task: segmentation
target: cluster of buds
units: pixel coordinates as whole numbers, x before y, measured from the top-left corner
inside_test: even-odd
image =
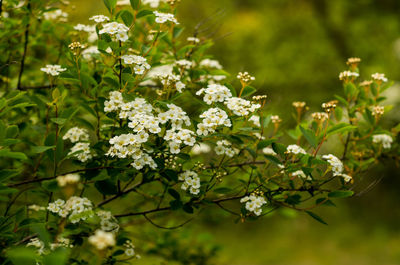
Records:
[[[273,115],[272,117],[271,115],[271,120],[273,124],[278,124],[282,122],[282,121],[278,115]]]
[[[353,58],[349,58],[346,63],[346,64],[350,66],[352,70],[355,70],[360,62],[361,62],[361,59],[357,57],[351,57]]]
[[[379,84],[379,85],[383,82],[387,82],[388,80],[385,76],[385,74],[381,73],[374,73],[376,74],[372,74],[371,76],[375,82]]]
[[[243,72],[239,72],[237,76],[237,77],[240,81],[242,84],[243,85],[248,85],[253,81],[255,80],[255,77],[251,76],[248,72],[241,73]]]
[[[328,112],[328,114],[334,111],[337,106],[338,102],[337,100],[333,100],[326,103],[324,103],[323,102],[322,107],[327,114]]]
[[[178,158],[177,156],[169,155],[165,160],[165,167],[175,169],[182,166],[182,164],[178,163],[177,162]]]
[[[261,106],[261,108],[263,108],[266,102],[267,96],[268,95],[256,95],[258,96],[254,96],[252,97],[253,103],[254,104],[260,104]]]
[[[196,171],[202,171],[207,169],[205,165],[206,164],[204,164],[200,162],[196,162],[194,165],[194,166],[193,170]]]
[[[311,114],[312,118],[318,123],[320,123],[328,119],[329,117],[329,115],[327,113],[323,112],[316,112]]]
[[[226,171],[222,171],[214,170],[213,174],[215,175],[215,179],[219,182],[222,182],[222,178],[228,174]]]
[[[293,102],[292,105],[296,110],[297,114],[297,122],[300,123],[302,114],[309,109],[308,108],[306,105],[306,102],[302,102],[296,101],[298,102]]]
[[[384,107],[382,106],[374,106],[372,110],[372,115],[378,120],[384,113]]]
[[[85,48],[86,46],[82,44],[79,42],[73,42],[67,46],[69,47],[69,48],[75,56],[78,56],[80,52],[80,50]]]
[[[348,71],[344,71],[339,74],[339,78],[341,81],[345,81],[346,82],[351,81],[358,77],[360,75],[356,72]]]

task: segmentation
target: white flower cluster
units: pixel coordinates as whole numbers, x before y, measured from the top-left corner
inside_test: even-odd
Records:
[[[286,151],[287,153],[296,154],[294,155],[299,154],[306,154],[306,151],[302,148],[300,146],[293,144],[295,145],[290,145],[287,147],[287,151]]]
[[[203,101],[210,105],[215,102],[224,102],[227,98],[231,98],[233,96],[232,95],[229,89],[225,86],[217,84],[211,84],[206,87],[208,88],[203,88],[197,91],[195,95],[201,95],[204,93]]]
[[[211,147],[208,145],[204,143],[199,143],[194,146],[193,147],[191,151],[191,153],[195,155],[199,155],[205,153],[209,153],[211,151]]]
[[[174,64],[182,68],[186,69],[190,69],[194,66],[194,62],[184,59],[180,60],[177,60]]]
[[[254,104],[250,101],[241,98],[235,97],[230,97],[232,98],[227,98],[225,101],[227,108],[231,110],[235,115],[240,116],[246,116],[254,112],[258,109],[261,108],[261,104]]]
[[[34,204],[33,205],[29,205],[28,208],[30,210],[35,211],[39,211],[46,210],[46,209],[45,207]]]
[[[198,124],[197,134],[200,136],[202,135],[206,136],[215,132],[218,126],[222,126],[231,127],[232,125],[230,120],[226,112],[218,108],[211,108],[201,114],[199,118],[203,118],[202,122]]]
[[[331,167],[332,168],[333,176],[339,176],[343,178],[345,182],[350,182],[352,179],[352,177],[348,175],[343,173],[344,167],[344,166],[341,160],[335,156],[331,154],[327,155],[322,156],[322,158],[327,160]]]
[[[74,26],[74,29],[78,31],[84,31],[82,32],[92,33],[96,31],[96,29],[94,25],[92,25],[78,24]]]
[[[93,158],[93,156],[91,153],[90,149],[90,145],[89,143],[79,142],[73,146],[68,154],[69,155],[73,156],[80,161],[84,163],[85,162]]]
[[[76,223],[82,220],[86,220],[89,217],[93,215],[92,204],[90,200],[86,198],[77,197],[73,196],[66,201],[59,199],[49,204],[47,208],[50,212],[57,214],[61,217],[70,219],[71,223]]]
[[[119,228],[118,222],[116,218],[110,213],[112,212],[106,211],[101,210],[96,213],[96,215],[101,218],[100,219],[101,230],[107,232],[118,232]]]
[[[260,116],[256,115],[254,115],[250,117],[249,120],[249,121],[253,122],[253,124],[257,127],[261,127],[260,118]]]
[[[391,136],[386,134],[376,134],[378,135],[373,135],[373,143],[379,144],[381,143],[384,149],[390,149],[392,144],[393,140]]]
[[[187,40],[189,42],[196,44],[200,43],[200,39],[196,37],[188,37]]]
[[[237,149],[232,147],[232,143],[226,140],[222,140],[217,142],[217,146],[215,147],[215,151],[217,155],[227,155],[228,157],[232,157],[240,152]]]
[[[189,192],[194,195],[198,195],[200,191],[200,178],[199,178],[197,173],[193,171],[188,170],[186,171],[185,171],[179,175],[179,180],[184,181],[181,187],[181,189],[186,191],[187,190],[189,189]]]
[[[68,175],[58,176],[56,179],[59,187],[64,187],[68,185],[73,185],[79,182],[80,180],[80,175],[78,174],[66,174]]]
[[[387,82],[388,80],[385,76],[385,74],[381,73],[375,73],[370,76],[376,81]]]
[[[226,76],[224,75],[212,75],[206,74],[208,75],[201,75],[199,78],[199,82],[201,82],[206,83],[211,85],[212,84],[216,84],[226,79]]]
[[[171,86],[175,87],[178,92],[182,93],[182,91],[186,86],[183,82],[179,81],[181,80],[181,77],[177,75],[175,75],[171,73],[163,73],[165,74],[160,74],[156,75],[156,79],[157,77],[163,85],[167,87],[171,87]]]
[[[303,170],[298,170],[296,171],[291,173],[292,176],[295,177],[299,177],[303,179],[311,181],[312,179],[311,177],[306,175]]]
[[[109,247],[113,247],[116,243],[114,234],[110,232],[106,232],[101,230],[96,230],[94,235],[92,235],[88,238],[88,242],[94,246],[99,250],[103,250]]]
[[[45,248],[45,246],[44,242],[40,240],[41,239],[34,237],[36,238],[32,238],[27,244],[26,247],[32,246],[37,248],[37,253],[40,255],[44,254],[48,254],[49,250]],[[50,250],[52,250],[52,251],[60,247],[67,248],[73,248],[73,245],[71,244],[69,239],[62,237],[58,236],[57,239],[56,243],[51,243],[50,246]]]
[[[94,15],[96,16],[92,16],[92,17],[88,19],[91,20],[92,20],[97,23],[102,23],[108,21],[110,21],[109,17],[102,15]]]
[[[59,65],[46,65],[46,67],[40,69],[41,71],[46,73],[52,76],[57,76],[62,72],[66,71],[68,69],[64,68],[63,68]]]
[[[165,23],[169,21],[175,24],[179,24],[179,23],[176,19],[173,14],[169,13],[164,13],[156,11],[153,12],[156,17],[155,22],[161,24]]]
[[[253,213],[257,216],[261,215],[262,211],[262,206],[266,204],[267,203],[264,197],[251,194],[251,195],[243,197],[240,201],[241,203],[245,203],[245,206],[246,210]]]
[[[271,148],[270,147],[266,147],[262,149],[263,154],[268,155],[273,155],[273,156],[277,155],[275,151]]]
[[[145,71],[150,69],[152,67],[147,63],[147,59],[141,56],[133,55],[124,55],[120,57],[124,62],[125,64],[130,65],[134,64],[135,65],[134,68],[135,74],[140,75],[144,74]]]
[[[351,78],[355,78],[359,76],[360,75],[356,72],[348,71],[343,71],[345,72],[341,72],[339,75],[339,79],[341,80],[345,80]]]
[[[33,238],[28,242],[26,246],[28,246],[26,247],[32,246],[36,248],[37,248],[37,252],[40,256],[41,255],[45,253],[45,247],[44,242],[40,240],[41,239],[34,237],[36,238]]]
[[[200,66],[206,68],[214,68],[220,70],[223,68],[220,63],[216,60],[208,59],[204,59],[200,62]]]
[[[46,12],[43,15],[46,21],[47,20],[60,20],[62,22],[66,22],[68,18],[68,13],[64,12],[60,9],[57,9],[52,11]]]
[[[109,22],[111,23],[104,24],[102,29],[99,32],[99,34],[109,34],[113,36],[115,35],[116,39],[122,42],[124,42],[128,40],[128,36],[127,32],[129,31],[129,28],[123,24],[116,22]]]
[[[89,135],[87,130],[78,127],[74,127],[70,129],[69,129],[63,137],[63,140],[69,140],[73,143],[75,143],[81,141],[88,141],[89,139]]]
[[[96,56],[97,55],[101,54],[100,53],[97,47],[98,46],[91,46],[87,48],[82,51],[81,54],[82,55],[84,59],[89,60]]]

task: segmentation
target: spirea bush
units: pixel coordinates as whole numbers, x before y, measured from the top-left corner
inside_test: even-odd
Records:
[[[202,37],[200,27],[193,32],[185,32],[175,15],[178,1],[138,0],[123,1],[103,0],[109,14],[92,16],[81,24],[68,23],[68,1],[8,0],[0,2],[0,61],[1,93],[0,104],[0,199],[1,203],[0,232],[0,260],[5,264],[106,264],[135,263],[135,259],[148,254],[164,256],[188,264],[208,264],[205,257],[214,253],[213,249],[187,255],[192,250],[169,235],[164,240],[150,236],[146,245],[135,245],[138,235],[153,235],[152,231],[144,230],[138,219],[152,224],[155,229],[174,229],[185,225],[201,212],[215,210],[229,213],[236,222],[257,219],[281,208],[289,208],[302,212],[322,223],[326,222],[312,211],[319,206],[332,206],[337,199],[354,195],[354,187],[366,171],[388,159],[399,161],[398,127],[385,129],[381,124],[384,114],[392,108],[385,105],[382,94],[391,84],[384,74],[376,73],[362,81],[358,57],[347,60],[348,69],[338,75],[343,84],[343,92],[313,111],[302,101],[282,107],[282,111],[292,112],[294,127],[287,128],[281,118],[265,110],[269,99],[250,84],[256,79],[246,72],[231,76],[223,70],[221,64],[205,53],[213,42]],[[167,256],[165,249],[172,246],[179,255]]]

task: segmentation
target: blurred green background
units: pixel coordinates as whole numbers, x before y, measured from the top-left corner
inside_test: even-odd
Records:
[[[346,68],[345,59],[355,56],[362,58],[361,77],[367,79],[373,72],[384,72],[390,80],[400,80],[400,0],[201,0],[182,0],[179,9],[178,20],[186,26],[185,35],[191,35],[197,23],[206,19],[200,36],[214,38],[215,44],[211,52],[234,77],[238,71],[248,71],[256,77],[255,86],[268,95],[268,111],[282,116],[286,120],[290,118],[291,102],[297,100],[306,101],[312,110],[318,110],[321,103],[332,99],[335,93],[341,93],[341,86],[337,75]],[[211,214],[201,214],[197,220],[178,230],[189,251],[197,241],[207,246],[219,245],[220,249],[215,259],[205,264],[238,265],[311,265],[315,264],[368,265],[400,265],[400,192],[400,176],[398,168],[389,162],[362,176],[355,186],[356,191],[368,191],[359,196],[339,202],[337,208],[321,208],[318,212],[330,225],[325,226],[302,214],[289,211],[280,211],[257,222],[235,224],[231,216]],[[87,23],[90,15],[105,13],[101,0],[73,1],[76,8],[70,15],[72,21]],[[388,116],[387,123],[394,125],[400,122],[399,107],[400,89],[397,84],[386,93],[391,104],[397,105]],[[146,255],[136,264],[175,264],[171,261],[167,262]],[[161,241],[161,233],[148,240]],[[141,223],[138,229],[143,229],[150,224]],[[172,240],[172,234],[163,234],[168,240]]]

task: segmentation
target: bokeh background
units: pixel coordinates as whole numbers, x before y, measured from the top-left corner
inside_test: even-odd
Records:
[[[321,103],[331,99],[335,93],[341,93],[341,86],[337,75],[346,68],[345,59],[355,56],[362,58],[361,71],[364,78],[375,72],[384,72],[390,80],[400,81],[400,0],[199,0],[181,0],[178,17],[180,22],[186,26],[185,32],[186,36],[192,35],[195,27],[201,21],[205,22],[201,28],[201,36],[214,39],[215,44],[211,52],[233,76],[240,71],[248,71],[257,78],[253,85],[269,96],[268,111],[283,117],[286,124],[290,124],[290,114],[291,102],[297,100],[306,101],[311,109],[318,110]],[[361,195],[337,203],[338,207],[321,208],[317,211],[330,225],[325,226],[302,214],[287,210],[279,211],[256,222],[244,223],[235,223],[231,217],[217,214],[200,214],[197,220],[176,231],[157,234],[147,239],[165,247],[165,259],[145,256],[135,264],[173,264],[173,256],[181,253],[169,253],[169,248],[177,238],[186,245],[181,247],[188,253],[199,247],[205,253],[212,253],[215,246],[216,256],[204,264],[233,265],[311,265],[315,264],[368,265],[400,265],[400,179],[399,168],[388,162],[363,175],[354,187]],[[72,21],[87,23],[90,15],[105,13],[101,0],[71,0],[76,9],[69,15]],[[387,93],[390,104],[396,105],[385,122],[392,126],[400,122],[400,89],[397,83]],[[150,224],[142,223],[137,229],[144,229]]]

